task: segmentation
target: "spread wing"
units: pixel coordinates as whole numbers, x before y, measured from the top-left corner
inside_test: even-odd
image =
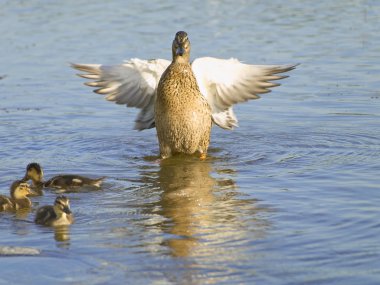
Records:
[[[89,86],[98,88],[93,91],[104,96],[107,101],[113,101],[118,104],[124,104],[128,107],[135,107],[141,109],[135,121],[135,129],[140,130],[147,129],[155,127],[154,116],[154,105],[156,98],[156,92],[158,83],[163,73],[169,65],[170,61],[162,59],[146,60],[142,60],[135,58],[124,62],[123,64],[110,66],[95,64],[71,64],[72,67],[86,73],[77,75],[92,80],[84,84]]]
[[[297,65],[252,65],[244,64],[235,59],[220,59],[208,57],[195,59],[191,65],[201,92],[206,98],[211,107],[213,120],[217,125],[225,129],[232,129],[237,126],[238,121],[233,111],[232,106],[238,103],[244,102],[251,99],[256,99],[260,98],[259,94],[269,93],[271,88],[281,85],[272,81],[289,77],[287,76],[278,74],[292,70]]]

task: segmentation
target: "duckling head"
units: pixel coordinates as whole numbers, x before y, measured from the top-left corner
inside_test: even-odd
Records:
[[[70,209],[70,205],[69,200],[66,196],[62,195],[56,198],[54,205],[54,210],[58,217],[64,214],[70,215],[72,213]]]
[[[24,177],[23,180],[26,181],[30,179],[33,181],[33,184],[37,185],[42,183],[43,181],[43,171],[41,166],[37,163],[34,162],[27,165],[26,172]]]
[[[31,193],[30,185],[22,180],[18,180],[14,182],[13,182],[10,188],[11,197],[15,199],[23,199]]]
[[[188,37],[187,33],[183,31],[178,31],[180,32],[177,32],[173,41],[172,48],[173,61],[175,62],[184,63],[189,63],[190,59],[190,52],[191,46]]]

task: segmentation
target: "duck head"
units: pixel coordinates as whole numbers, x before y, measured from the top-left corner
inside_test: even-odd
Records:
[[[175,62],[182,63],[189,63],[190,59],[190,50],[191,46],[186,32],[182,31],[178,31],[180,32],[177,32],[173,41],[172,48],[173,61]]]
[[[22,180],[18,180],[14,182],[13,182],[10,188],[11,197],[15,199],[23,199],[31,193],[30,185],[26,182]]]
[[[57,216],[61,216],[64,213],[68,215],[69,215],[72,213],[70,209],[70,205],[69,200],[67,197],[62,195],[57,197],[54,204],[54,210],[57,215]]]
[[[43,171],[41,166],[37,163],[34,162],[27,165],[25,176],[24,175],[23,181],[26,181],[30,179],[32,180],[34,186],[37,186],[43,183]]]

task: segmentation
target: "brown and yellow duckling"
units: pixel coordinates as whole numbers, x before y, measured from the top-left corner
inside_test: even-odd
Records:
[[[41,207],[37,210],[35,218],[35,223],[48,226],[61,226],[68,225],[72,224],[74,220],[70,207],[69,199],[64,196],[58,196],[55,201],[53,206],[50,205]]]
[[[93,179],[78,175],[73,175],[69,174],[65,175],[57,175],[46,181],[44,181],[44,174],[42,168],[39,164],[35,162],[28,164],[25,175],[23,181],[32,180],[32,184],[34,188],[41,189],[44,187],[49,187],[61,189],[65,189],[81,187],[86,186],[92,186],[97,188],[101,188],[100,187],[105,177],[101,177],[96,179]]]
[[[3,211],[16,211],[23,208],[30,208],[32,204],[30,200],[27,196],[31,194],[31,190],[29,185],[28,183],[21,180],[16,180],[18,181],[13,182],[10,188],[10,197],[4,196],[5,195],[0,195],[0,212]]]

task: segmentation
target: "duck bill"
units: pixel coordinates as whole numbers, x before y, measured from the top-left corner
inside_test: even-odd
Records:
[[[67,214],[71,214],[72,213],[69,207],[64,207],[63,210],[63,212]]]

